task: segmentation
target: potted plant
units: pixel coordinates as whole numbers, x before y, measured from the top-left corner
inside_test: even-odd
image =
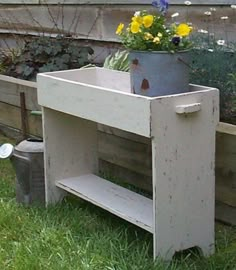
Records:
[[[135,94],[154,96],[187,92],[189,88],[189,52],[192,44],[188,37],[193,27],[186,23],[175,24],[177,23],[167,24],[165,16],[168,8],[168,0],[162,0],[151,3],[159,10],[157,14],[152,14],[145,11],[137,11],[131,19],[130,23],[127,28],[122,22],[118,26],[116,32],[120,37],[123,44],[130,52],[130,60],[131,64],[130,68],[131,84],[131,88]]]

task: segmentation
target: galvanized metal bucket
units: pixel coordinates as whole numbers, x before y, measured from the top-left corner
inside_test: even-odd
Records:
[[[152,97],[166,95],[184,93],[189,91],[189,51],[184,51],[173,53],[159,51],[155,52],[145,51],[131,51],[129,55],[130,61],[131,63],[130,70],[131,88],[133,93]]]

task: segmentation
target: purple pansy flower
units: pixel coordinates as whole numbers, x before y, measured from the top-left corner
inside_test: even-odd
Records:
[[[180,41],[180,37],[177,36],[172,38],[172,43],[177,46],[179,45]]]
[[[157,8],[159,8],[159,11],[164,15],[166,13],[169,6],[168,0],[160,0],[156,1],[152,1],[152,5]]]

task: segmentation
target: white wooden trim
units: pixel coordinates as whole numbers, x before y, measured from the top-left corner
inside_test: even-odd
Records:
[[[113,183],[102,178],[92,174],[82,176],[56,181],[56,186],[61,188],[68,192],[69,192],[100,207],[130,222],[152,233],[153,231],[153,215],[152,210],[153,206],[153,202],[152,200]]]

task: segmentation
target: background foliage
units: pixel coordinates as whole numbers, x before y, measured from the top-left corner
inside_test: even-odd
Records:
[[[210,41],[207,38],[199,36],[201,37],[197,37],[196,44],[196,48],[191,51],[191,66],[190,79],[191,83],[197,84],[204,85],[217,88],[220,90],[220,109],[221,121],[229,122],[236,125],[236,44],[231,43],[226,46],[218,45],[214,40]]]
[[[84,46],[83,47],[79,46],[76,40],[72,40],[63,36],[58,35],[57,38],[53,38],[45,36],[38,37],[26,42],[23,48],[19,54],[15,55],[13,53],[5,54],[2,58],[2,66],[1,64],[2,74],[3,74],[26,80],[35,80],[37,73],[42,72],[47,72],[70,69],[79,68],[89,63],[89,55],[93,55],[93,48]]]

